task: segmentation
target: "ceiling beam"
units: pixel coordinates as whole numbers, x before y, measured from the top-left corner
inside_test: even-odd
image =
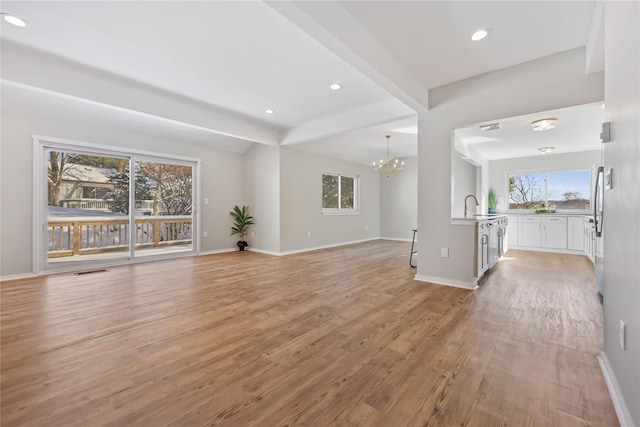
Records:
[[[355,109],[347,112],[343,112],[312,121],[291,129],[283,131],[281,145],[291,145],[337,134],[348,131],[362,128],[404,118],[408,116],[416,115],[414,111],[396,99],[385,101]]]
[[[351,15],[337,2],[304,2],[282,1],[266,1],[267,4],[296,26],[355,68],[392,95],[416,112],[428,111],[428,90],[374,37]]]
[[[600,0],[595,2],[586,47],[586,73],[589,74],[596,72],[604,71],[605,66],[604,61],[604,5],[602,0]]]
[[[17,44],[2,40],[2,80],[13,85],[54,95],[115,109],[135,115],[142,115],[200,130],[267,145],[278,145],[280,136],[279,130],[251,122],[246,117],[153,87],[118,76],[107,73],[46,53]]]

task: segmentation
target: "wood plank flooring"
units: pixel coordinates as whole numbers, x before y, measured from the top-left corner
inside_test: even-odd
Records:
[[[602,350],[602,314],[589,261],[579,256],[512,251],[492,269],[476,292],[413,281],[415,270],[408,267],[409,243],[378,241],[282,257],[240,252],[110,268],[108,272],[81,276],[66,274],[1,283],[1,426],[427,426],[617,426],[617,420],[596,357]]]

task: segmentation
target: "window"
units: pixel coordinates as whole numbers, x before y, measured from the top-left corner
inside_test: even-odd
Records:
[[[519,174],[508,174],[509,209],[533,209],[545,207],[560,210],[589,210],[591,206],[591,170],[579,170],[551,171],[544,172]]]
[[[322,209],[323,213],[357,213],[358,177],[329,173],[323,173],[322,178]]]

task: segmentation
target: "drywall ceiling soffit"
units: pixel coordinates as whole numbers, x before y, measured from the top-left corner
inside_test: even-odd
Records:
[[[312,141],[319,143],[326,140],[330,136],[387,122],[410,116],[414,116],[415,112],[399,101],[395,99],[365,106],[348,112],[337,114],[322,118],[282,132],[281,145],[289,145]]]
[[[245,140],[234,138],[195,126],[187,126],[183,123],[160,119],[144,114],[136,114],[116,108],[112,108],[66,96],[53,96],[49,93],[41,90],[14,84],[10,82],[2,81],[0,88],[2,95],[2,107],[3,113],[10,117],[14,114],[21,116],[25,115],[49,123],[67,123],[75,121],[83,123],[83,127],[93,129],[96,141],[107,144],[109,140],[102,140],[103,135],[112,135],[118,131],[126,132],[130,135],[141,135],[167,141],[187,141],[191,144],[195,144],[230,152],[243,154],[254,144]]]
[[[557,154],[596,150],[601,149],[600,131],[604,116],[604,111],[601,103],[588,104],[501,119],[462,128],[455,130],[456,150],[467,156],[474,150],[489,160],[537,156],[542,155],[536,150],[541,147],[551,146],[556,147],[552,154]],[[546,117],[554,117],[558,119],[558,123],[554,129],[543,131],[532,131],[531,121]],[[499,122],[501,126],[500,130],[482,131],[478,125]]]
[[[391,157],[407,158],[417,155],[417,117],[415,113],[406,117],[392,121],[378,124],[355,130],[345,132],[311,141],[303,142],[292,145],[293,148],[313,153],[369,166],[375,161],[386,158],[386,151],[387,147],[385,135],[390,135],[390,153]]]
[[[340,1],[342,6],[368,34],[372,36],[406,68],[425,88],[430,89],[486,73],[585,45],[595,1],[583,1]],[[479,42],[473,42],[470,38],[472,33],[482,27],[491,29],[490,36]]]
[[[145,115],[163,121],[170,121],[187,127],[198,128],[208,132],[270,145],[278,145],[279,129],[274,129],[240,114],[231,112],[125,78],[120,77],[64,59],[54,55],[11,42],[2,40],[2,54],[3,58],[1,73],[3,81],[58,97],[71,99],[88,104],[101,105],[107,109],[117,109],[135,116]],[[121,115],[122,121],[126,121],[126,115]]]
[[[2,38],[115,76],[207,105],[239,114],[265,124],[272,130],[292,128],[330,114],[349,111],[371,104],[387,101],[393,97],[356,69],[301,30],[263,2],[37,2],[4,1],[2,8],[27,18],[30,23],[27,31],[2,26]],[[344,90],[336,92],[330,91],[327,86],[336,81],[343,83]],[[265,115],[266,108],[274,108],[277,114]],[[189,32],[180,28],[185,22],[189,27]],[[161,108],[155,102],[150,107]]]

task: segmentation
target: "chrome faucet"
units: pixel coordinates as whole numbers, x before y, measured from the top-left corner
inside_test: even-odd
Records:
[[[473,198],[477,207],[479,204],[477,198],[476,199],[475,195],[469,194],[471,195],[467,195],[465,198],[464,218],[467,218],[467,212],[468,210],[467,205],[467,201],[470,197]]]

